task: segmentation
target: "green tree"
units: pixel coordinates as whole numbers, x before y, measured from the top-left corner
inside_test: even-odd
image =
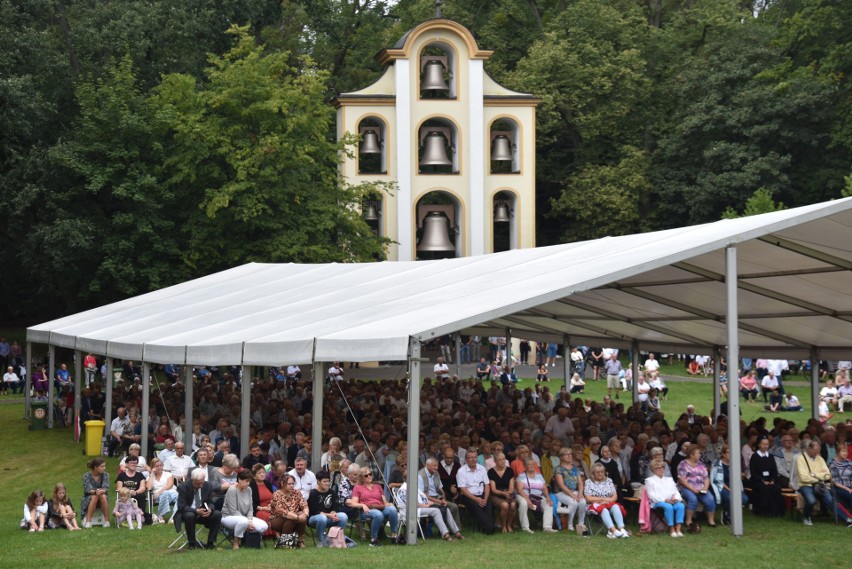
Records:
[[[305,60],[299,69],[289,66],[289,54],[282,52],[264,53],[244,27],[232,27],[236,45],[222,57],[211,56],[206,81],[199,87],[191,76],[166,75],[155,97],[160,119],[169,129],[165,167],[167,186],[187,193],[198,201],[191,207],[185,230],[189,236],[184,258],[195,274],[203,274],[249,261],[272,262],[319,262],[369,260],[384,255],[385,240],[374,235],[357,211],[364,193],[375,188],[344,188],[337,171],[338,157],[344,147],[329,138],[335,111],[323,102],[326,74]]]
[[[722,2],[696,2],[694,8],[673,15],[660,32],[654,53],[656,62],[655,99],[661,101],[653,130],[652,202],[654,227],[672,227],[718,219],[728,206],[740,206],[759,186],[793,203],[810,203],[798,195],[793,173],[807,162],[807,156],[824,146],[827,93],[824,86],[813,82],[797,81],[777,82],[765,72],[785,60],[774,43],[778,30],[739,7],[735,1]]]
[[[596,195],[607,195],[607,201],[632,195],[636,189],[647,185],[635,179],[635,175],[645,176],[646,168],[639,163],[647,159],[636,150],[643,148],[646,128],[645,107],[649,92],[643,48],[648,39],[648,30],[641,9],[634,4],[615,3],[608,5],[592,0],[578,0],[551,20],[542,39],[533,43],[528,54],[507,77],[512,88],[532,93],[544,99],[537,113],[537,207],[547,219],[538,219],[537,238],[540,244],[557,242],[567,238],[589,238],[603,235],[597,224],[602,216],[608,215],[609,209],[584,208],[585,216],[563,216],[572,206]],[[613,193],[611,172],[631,170],[631,187]],[[639,201],[617,203],[617,211],[630,212],[628,220],[642,220]],[[622,232],[638,229],[632,222],[620,225]],[[596,172],[601,174],[599,192],[595,191]]]
[[[649,163],[642,149],[626,147],[619,150],[623,157],[617,164],[586,164],[570,178],[570,187],[553,201],[552,218],[559,220],[562,231],[559,237],[563,241],[577,241],[604,235],[622,235],[638,232],[641,228],[643,205],[650,189],[647,173]]]
[[[157,170],[163,158],[162,147],[157,138],[154,109],[139,86],[130,57],[126,56],[120,61],[108,64],[103,77],[82,81],[76,90],[80,111],[69,139],[61,142],[51,152],[52,161],[67,181],[67,191],[54,195],[47,206],[49,217],[33,231],[32,238],[42,252],[39,261],[46,264],[44,273],[69,309],[116,300],[179,282],[188,275],[181,265],[179,231],[181,217],[174,194],[159,181]]]
[[[786,209],[783,203],[776,203],[773,199],[771,192],[765,188],[759,188],[752,196],[747,199],[742,214],[738,213],[735,209],[729,206],[722,215],[722,219],[731,219],[739,217],[744,217]]]
[[[822,98],[795,118],[794,128],[818,128],[821,135],[818,144],[799,147],[793,157],[794,161],[791,170],[792,192],[784,198],[795,204],[811,203],[836,197],[842,189],[842,179],[852,166],[852,3],[829,0],[793,0],[771,3],[760,18],[779,27],[775,43],[784,58],[779,64],[767,70],[766,77],[779,86],[808,85],[812,90],[820,89]]]

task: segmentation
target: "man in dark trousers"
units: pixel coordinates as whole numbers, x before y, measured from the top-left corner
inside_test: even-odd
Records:
[[[210,549],[215,548],[215,543],[219,530],[221,519],[221,512],[214,509],[213,504],[213,486],[205,480],[205,474],[202,469],[196,468],[191,473],[189,478],[178,487],[178,514],[176,518],[176,529],[180,532],[180,523],[185,523],[189,549],[197,549],[203,547]],[[196,524],[202,524],[209,529],[208,537],[206,546],[202,546],[196,539]]]

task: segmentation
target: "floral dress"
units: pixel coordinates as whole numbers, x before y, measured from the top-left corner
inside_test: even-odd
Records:
[[[278,490],[273,495],[270,505],[271,510],[270,515],[270,520],[284,517],[288,513],[296,513],[301,512],[307,509],[307,503],[302,495],[300,491],[293,491],[287,494],[282,490]]]

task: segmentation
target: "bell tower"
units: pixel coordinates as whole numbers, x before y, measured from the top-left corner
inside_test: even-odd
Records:
[[[540,100],[531,95],[512,91],[496,83],[484,70],[484,64],[493,52],[481,49],[468,29],[456,22],[441,17],[439,1],[435,18],[425,21],[406,33],[393,47],[381,51],[376,57],[386,68],[377,82],[359,91],[341,94],[336,98],[338,138],[348,132],[361,135],[354,157],[344,160],[341,173],[351,184],[366,181],[396,182],[397,190],[393,195],[378,195],[362,205],[365,217],[379,233],[395,241],[389,252],[389,261],[480,255],[507,249],[535,247],[535,110]]]

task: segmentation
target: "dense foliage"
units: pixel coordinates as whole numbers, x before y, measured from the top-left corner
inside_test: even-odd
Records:
[[[135,0],[0,0],[0,258],[6,315],[21,319],[50,317],[133,295],[245,262],[344,261],[380,259],[385,245],[354,212],[368,187],[351,187],[337,175],[337,162],[354,140],[336,141],[332,97],[370,84],[382,73],[373,55],[435,12],[434,0]],[[538,243],[542,244],[666,228],[771,208],[776,203],[789,207],[840,197],[852,172],[852,2],[819,0],[447,0],[442,14],[469,27],[483,47],[496,50],[486,69],[499,83],[542,97],[537,126]]]

